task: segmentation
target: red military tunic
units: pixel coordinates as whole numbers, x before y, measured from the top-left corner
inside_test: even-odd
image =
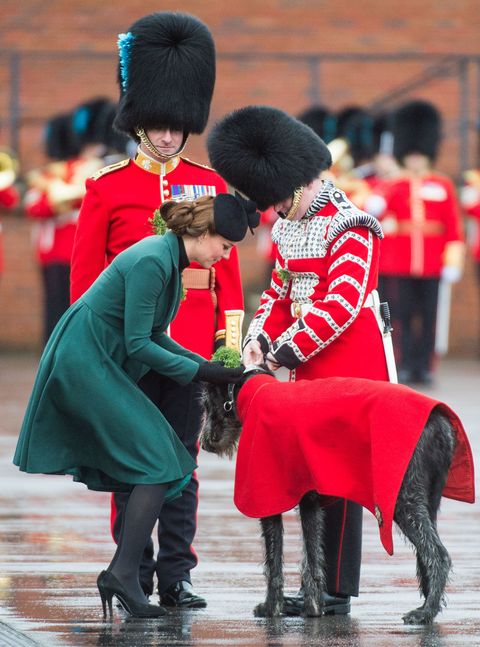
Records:
[[[238,509],[247,516],[259,518],[280,514],[295,507],[306,493],[313,490],[328,497],[342,497],[356,502],[370,510],[378,519],[381,540],[387,553],[393,554],[392,523],[398,493],[412,455],[430,413],[437,405],[449,419],[456,432],[456,447],[443,495],[461,501],[474,503],[474,465],[470,446],[461,422],[456,414],[446,405],[404,386],[366,379],[335,378],[289,383],[278,382],[271,376],[253,376],[240,390],[237,401],[237,411],[243,426],[239,444],[236,465],[234,501]]]
[[[424,278],[439,278],[444,262],[444,252],[448,243],[462,241],[462,228],[454,186],[450,179],[437,173],[429,173],[421,177],[413,177],[404,175],[384,183],[379,192],[383,200],[379,202],[378,216],[381,221],[385,237],[383,242],[379,268],[380,274]]]
[[[151,219],[155,210],[164,202],[171,199],[191,199],[204,195],[215,195],[228,190],[222,178],[211,169],[181,157],[176,157],[164,164],[159,163],[139,152],[135,160],[125,160],[103,169],[87,182],[87,191],[80,212],[72,257],[71,280],[71,297],[72,303],[82,295],[117,254],[152,233]],[[214,339],[225,335],[225,312],[229,310],[243,310],[243,297],[237,253],[234,247],[228,260],[223,259],[216,263],[208,275],[198,264],[192,263],[189,268],[199,271],[199,289],[187,287],[186,296],[171,327],[172,338],[190,350],[210,359],[214,346]]]
[[[381,231],[377,221],[367,214],[358,210],[346,197],[344,193],[327,181],[319,199],[320,208],[311,215],[298,221],[277,220],[271,234],[278,247],[277,265],[273,274],[271,286],[262,296],[260,306],[249,328],[245,343],[252,339],[258,339],[264,352],[271,351],[281,365],[295,370],[295,379],[310,379],[333,376],[367,377],[373,379],[388,379],[383,343],[378,323],[370,303],[370,294],[377,286],[378,262]]]
[[[471,227],[469,233],[469,240],[470,246],[474,259],[480,263],[480,170],[470,170],[465,173],[465,184],[462,189],[461,198],[462,205],[468,215],[471,219]]]
[[[19,200],[19,196],[17,191],[14,186],[9,186],[0,189],[0,211],[3,209],[7,210],[12,209],[16,206]],[[3,271],[4,267],[3,253],[2,236],[2,226],[0,221],[0,275]]]

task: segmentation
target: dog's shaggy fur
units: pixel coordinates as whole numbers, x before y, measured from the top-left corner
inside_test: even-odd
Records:
[[[420,590],[425,600],[422,606],[407,613],[402,617],[406,624],[430,624],[445,603],[444,593],[451,565],[451,559],[437,532],[436,520],[441,498],[454,452],[456,440],[455,432],[447,418],[435,407],[428,419],[407,469],[395,506],[394,521],[415,549],[417,562],[417,576]],[[301,576],[304,589],[304,613],[308,616],[317,616],[322,614],[322,592],[325,588],[323,536],[324,530],[324,513],[319,494],[310,491],[298,502],[303,536],[303,559],[301,569]],[[237,447],[241,431],[241,424],[236,415],[231,392],[227,393],[227,387],[208,385],[204,392],[204,422],[200,440],[203,450],[232,457]],[[282,615],[284,609],[283,592],[283,527],[281,514],[260,519],[265,548],[265,566],[264,571],[267,583],[266,601],[255,608],[255,615],[273,617]],[[246,374],[247,379],[258,372]]]

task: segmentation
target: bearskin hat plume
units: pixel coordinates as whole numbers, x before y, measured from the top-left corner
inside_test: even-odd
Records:
[[[112,127],[112,107],[115,111],[115,105],[108,98],[102,97],[98,97],[85,102],[80,105],[73,111],[72,118],[72,127],[78,140],[80,147],[93,143],[101,143],[106,144],[108,138]]]
[[[293,195],[295,189],[309,183],[331,165],[331,155],[325,143],[314,133],[312,129],[281,110],[265,106],[248,106],[228,114],[214,126],[209,134],[207,143],[210,160],[215,169],[230,184],[256,203],[259,209],[263,210]]]
[[[350,153],[356,166],[370,159],[374,153],[374,119],[367,111],[362,108],[355,106],[351,106],[343,109],[337,115],[337,137],[343,137],[348,143]]]
[[[298,120],[310,127],[327,144],[336,138],[337,122],[336,116],[326,108],[318,105],[314,105],[301,112],[298,116]]]

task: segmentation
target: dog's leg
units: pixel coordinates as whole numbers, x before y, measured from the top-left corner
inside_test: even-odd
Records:
[[[420,589],[425,599],[424,605],[402,616],[406,624],[430,624],[440,610],[451,565],[451,559],[438,534],[436,520],[442,493],[446,480],[454,449],[455,436],[447,420],[434,410],[429,419],[410,462],[397,500],[394,517],[395,521],[415,548],[417,559],[417,575]]]
[[[325,561],[323,545],[324,521],[324,511],[320,504],[320,497],[314,492],[309,492],[301,500],[299,506],[303,537],[303,557],[301,575],[304,591],[304,611],[306,616],[320,616],[322,612],[322,591],[326,589],[325,582]]]
[[[255,606],[254,613],[256,617],[276,617],[282,615],[283,605],[283,589],[284,585],[283,576],[283,524],[281,514],[260,519],[262,530],[262,535],[264,539],[265,555],[264,573],[266,578],[267,590],[265,602]]]

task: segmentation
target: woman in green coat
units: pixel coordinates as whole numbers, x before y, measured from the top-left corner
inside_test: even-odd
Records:
[[[169,202],[162,205],[160,213],[169,231],[164,235],[147,237],[118,255],[83,296],[71,306],[56,326],[43,353],[15,452],[14,463],[23,471],[31,473],[69,474],[92,490],[131,492],[116,553],[107,570],[100,574],[97,581],[105,614],[107,601],[111,615],[113,594],[132,616],[152,617],[164,614],[165,608],[149,604],[139,584],[137,568],[164,501],[179,495],[197,466],[160,411],[137,386],[138,381],[150,368],[184,385],[195,379],[218,383],[238,381],[240,369],[227,369],[185,349],[168,337],[168,326],[175,316],[182,296],[181,271],[194,260],[206,268],[222,258],[227,258],[234,243],[240,241],[258,222],[255,204],[236,196],[223,194],[216,197],[205,196],[194,201]]]

